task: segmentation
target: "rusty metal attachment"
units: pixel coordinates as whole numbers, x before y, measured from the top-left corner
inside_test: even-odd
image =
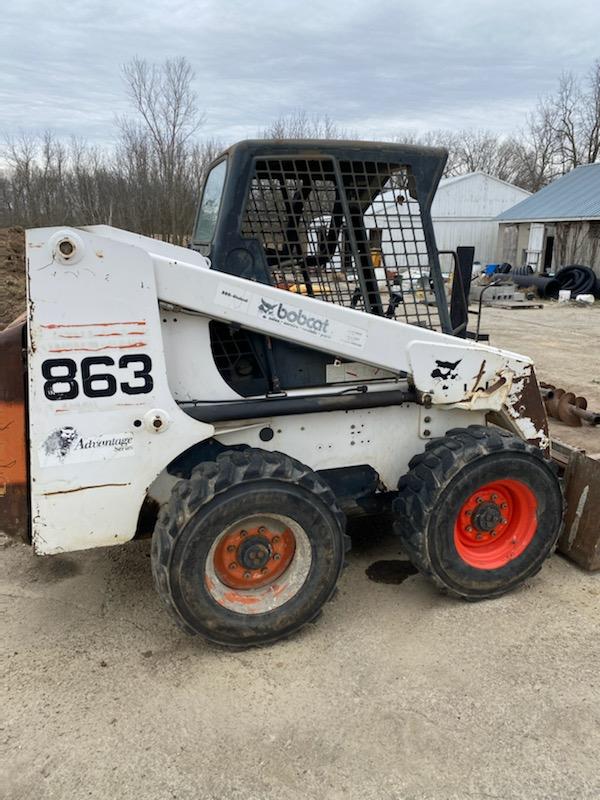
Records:
[[[21,318],[10,325],[0,335],[0,530],[10,536],[28,542],[29,536],[28,470],[25,386],[25,368],[23,358],[24,330],[25,322]]]
[[[584,422],[593,426],[600,426],[600,411],[588,411],[586,398],[546,383],[541,385],[541,392],[548,415],[563,422],[571,427],[581,427]]]
[[[563,442],[552,440],[552,458],[564,480],[566,509],[563,532],[558,543],[558,550],[587,571],[600,571],[600,528],[597,523],[600,513],[600,460],[593,458]]]

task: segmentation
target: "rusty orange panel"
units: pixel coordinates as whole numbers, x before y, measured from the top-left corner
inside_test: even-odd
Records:
[[[23,356],[23,346],[24,324],[16,324],[0,333],[0,530],[9,535],[29,541],[28,463],[25,394],[25,380]]]
[[[25,409],[23,403],[8,403],[0,401],[0,497],[4,494],[2,484],[26,484],[27,478],[25,427]]]

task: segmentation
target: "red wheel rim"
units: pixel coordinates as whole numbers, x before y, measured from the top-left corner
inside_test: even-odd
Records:
[[[236,589],[257,589],[273,582],[283,574],[290,564],[295,552],[296,546],[295,536],[289,527],[271,526],[266,516],[259,525],[247,526],[241,525],[223,535],[218,543],[213,556],[214,571],[221,582],[227,586]]]
[[[454,541],[457,552],[464,562],[475,568],[490,570],[502,567],[522,554],[534,538],[537,527],[537,500],[531,489],[523,482],[513,479],[505,479],[484,485],[471,494],[461,507],[454,526]]]

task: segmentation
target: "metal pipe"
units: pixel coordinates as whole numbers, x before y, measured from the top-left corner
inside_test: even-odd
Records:
[[[382,392],[366,391],[332,395],[315,395],[300,397],[289,397],[221,403],[180,403],[182,410],[195,419],[208,423],[217,421],[244,420],[309,413],[381,407],[417,402],[416,392],[396,390]]]
[[[582,419],[594,426],[600,425],[600,412],[594,412],[587,409],[572,405],[570,411]]]

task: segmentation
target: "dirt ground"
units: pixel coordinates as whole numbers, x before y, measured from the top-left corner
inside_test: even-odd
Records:
[[[0,331],[25,310],[25,270],[24,266],[25,252],[24,231],[20,228],[2,228],[0,232]]]
[[[492,800],[596,800],[600,795],[600,574],[589,575],[555,555],[537,577],[506,598],[471,605],[442,596],[419,574],[396,584],[371,581],[365,572],[382,574],[376,562],[402,559],[396,540],[367,521],[359,526],[339,593],[322,618],[289,641],[259,651],[227,652],[181,634],[163,611],[151,583],[148,541],[124,547],[43,558],[33,557],[26,546],[0,541],[0,600],[3,647],[0,744],[2,796],[14,800],[105,798],[220,800],[369,800]],[[600,310],[552,306],[539,311],[487,311],[484,323],[495,344],[533,355],[541,378],[579,390],[600,408]],[[587,429],[582,435],[590,451],[600,452],[600,434]]]
[[[337,597],[318,622],[289,641],[261,650],[229,653],[180,634],[165,615],[152,588],[146,541],[118,549],[36,559],[22,546],[8,546],[2,554],[3,650],[1,747],[6,799],[95,798],[206,800],[382,800],[449,800],[454,799],[595,800],[599,797],[600,699],[598,686],[600,581],[555,556],[538,577],[508,597],[472,605],[442,597],[421,576],[411,576],[400,585],[378,584],[366,578],[365,569],[376,560],[399,557],[396,542],[387,538],[354,549]]]

